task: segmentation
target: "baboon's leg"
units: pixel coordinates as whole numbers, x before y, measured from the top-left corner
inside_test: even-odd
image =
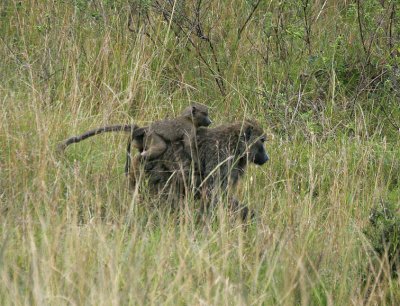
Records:
[[[131,190],[135,190],[135,188],[139,180],[140,174],[140,164],[141,156],[139,155],[135,155],[137,156],[127,157],[131,159],[131,160],[127,174],[129,177],[129,186]]]
[[[255,216],[254,211],[250,209],[245,205],[241,203],[233,196],[229,196],[227,200],[228,200],[228,206],[231,211],[235,214],[239,215],[241,220],[244,221],[250,220],[254,220]],[[201,191],[201,209],[203,213],[209,210],[214,210],[220,203],[220,198],[214,195],[211,190],[207,189]]]
[[[129,137],[127,145],[126,157],[125,170],[125,174],[128,175],[130,170],[130,166],[133,158],[132,153],[132,147],[134,147],[140,151],[138,152],[142,152],[144,149],[144,139],[145,135],[148,130],[148,127],[141,127],[143,128],[138,128],[133,130],[130,137]]]
[[[147,159],[153,159],[159,156],[163,153],[164,153],[167,148],[167,145],[163,138],[158,135],[153,133],[153,134],[148,135],[147,140],[147,142],[149,145],[147,149],[141,153],[141,156]]]
[[[230,209],[235,213],[239,213],[242,220],[242,221],[246,221],[248,219],[252,220],[255,218],[255,214],[253,210],[249,209],[246,205],[242,204],[234,197],[230,197],[228,202],[229,204]]]

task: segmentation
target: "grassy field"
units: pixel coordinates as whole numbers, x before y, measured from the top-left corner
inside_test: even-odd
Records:
[[[364,233],[370,222],[371,208],[391,205],[399,214],[400,192],[400,157],[399,18],[394,1],[246,1],[136,1],[133,6],[128,0],[110,1],[3,0],[0,7],[0,305],[137,305],[152,304],[181,305],[398,305],[400,301],[400,281],[391,271],[388,256],[379,256],[372,242]],[[271,161],[261,167],[251,166],[235,194],[256,211],[256,220],[243,224],[230,215],[223,202],[209,219],[199,221],[195,201],[187,199],[184,210],[169,212],[164,202],[149,198],[144,191],[140,198],[128,189],[124,171],[126,136],[118,133],[99,136],[68,148],[64,157],[55,153],[57,143],[67,137],[105,124],[132,123],[143,125],[166,116],[173,116],[192,101],[208,104],[215,125],[249,117],[258,119],[268,135],[266,146]]]

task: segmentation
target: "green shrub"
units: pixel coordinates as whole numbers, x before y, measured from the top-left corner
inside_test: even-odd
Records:
[[[369,225],[367,227],[364,231],[365,234],[370,241],[375,252],[382,258],[387,257],[391,271],[392,276],[397,276],[398,274],[400,250],[400,220],[399,205],[381,202],[380,206],[373,208],[371,212]]]

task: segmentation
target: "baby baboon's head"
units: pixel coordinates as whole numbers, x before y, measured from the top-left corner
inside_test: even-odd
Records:
[[[183,116],[190,118],[192,121],[194,126],[197,127],[203,126],[205,127],[209,126],[212,122],[209,117],[208,114],[208,110],[207,106],[195,103],[196,104],[192,104],[183,111]]]
[[[258,122],[246,120],[243,126],[243,136],[245,140],[247,148],[247,156],[249,161],[254,163],[258,165],[262,165],[268,161],[269,157],[265,149],[264,145],[266,138],[264,133]]]

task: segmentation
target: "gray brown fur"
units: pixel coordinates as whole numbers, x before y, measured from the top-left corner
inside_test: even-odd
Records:
[[[176,118],[157,121],[151,124],[147,129],[144,138],[142,142],[138,141],[136,135],[133,135],[133,145],[140,150],[142,149],[141,156],[149,160],[156,158],[162,154],[167,148],[167,143],[183,140],[186,147],[190,147],[190,140],[195,134],[197,128],[207,126],[211,124],[208,114],[208,109],[206,106],[199,104],[193,104],[186,108],[185,108],[181,115]]]
[[[238,122],[231,124],[222,125],[213,129],[199,129],[197,133],[197,149],[193,155],[197,160],[197,172],[200,176],[197,182],[201,182],[198,188],[201,195],[202,201],[205,206],[215,205],[219,198],[221,192],[226,193],[229,188],[235,187],[238,182],[243,175],[249,163],[261,165],[268,161],[269,158],[265,150],[265,135],[260,125],[254,121],[247,120],[243,122]],[[232,209],[236,211],[239,210],[243,219],[246,219],[250,212],[246,206],[240,204],[234,197],[230,197],[229,202]]]
[[[197,133],[197,149],[193,154],[194,158],[197,158],[197,162],[201,176],[203,181],[202,185],[212,188],[216,188],[217,182],[224,190],[230,185],[235,185],[246,169],[249,162],[261,165],[265,163],[268,159],[264,146],[265,136],[262,129],[258,123],[254,121],[246,120],[246,121],[223,125],[210,129],[199,129]]]
[[[197,197],[201,198],[205,207],[214,205],[217,200],[217,194],[226,192],[230,186],[235,186],[244,173],[249,162],[261,165],[268,160],[264,145],[265,137],[262,129],[256,121],[245,120],[247,121],[223,125],[215,128],[199,128],[196,135],[192,137],[191,141],[196,144],[189,153],[181,142],[172,142],[161,156],[149,162],[143,162],[138,158],[134,158],[129,174],[131,186],[135,186],[140,167],[144,167],[144,174],[149,181],[149,186],[156,192],[164,191],[170,196],[172,191],[175,196],[182,197],[186,195],[188,186],[194,186]],[[249,212],[248,207],[241,206],[236,199],[231,198],[230,203],[232,208],[236,210],[241,209],[242,218],[246,218]]]

